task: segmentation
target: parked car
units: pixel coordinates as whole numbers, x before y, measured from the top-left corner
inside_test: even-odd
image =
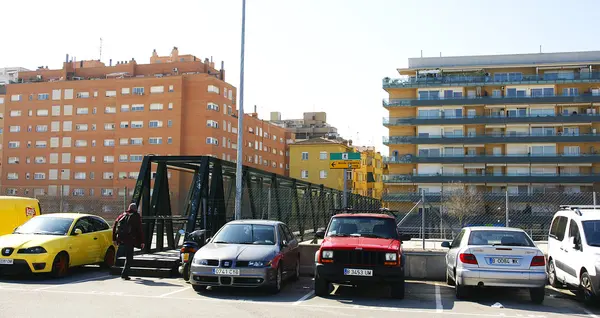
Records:
[[[260,220],[241,220],[230,222],[223,226],[194,256],[192,264],[190,281],[195,291],[203,291],[209,286],[260,287],[265,287],[275,294],[281,290],[283,281],[287,279],[298,280],[300,273],[300,257],[298,247],[298,242],[288,227],[283,222]]]
[[[39,202],[37,199],[31,198],[11,196],[0,196],[0,211],[2,211],[0,217],[0,235],[11,234],[16,228],[32,218],[41,214],[41,210]]]
[[[565,287],[578,291],[586,304],[592,304],[596,302],[600,293],[600,209],[596,206],[561,206],[560,210],[554,215],[551,225],[548,240],[548,274],[549,282],[552,286],[560,288]]]
[[[395,220],[391,215],[368,213],[345,213],[332,216],[326,231],[317,232],[316,236],[323,239],[320,247],[315,256],[316,268],[314,284],[315,294],[319,296],[329,295],[333,289],[333,283],[351,285],[376,284],[385,284],[391,286],[391,296],[400,299],[404,298],[405,289],[404,262],[401,244],[403,240],[410,240],[409,236],[402,236],[398,233]]]
[[[449,285],[455,285],[456,298],[463,299],[467,297],[471,288],[478,287],[505,287],[528,288],[530,292],[530,297],[534,303],[542,303],[544,299],[546,279],[545,264],[546,264],[544,255],[534,243],[527,233],[520,229],[515,228],[475,227],[467,227],[462,229],[453,242],[443,242],[442,247],[450,248],[446,256],[446,277]]]
[[[86,214],[66,213],[36,216],[17,228],[12,234],[0,236],[0,274],[37,273],[50,273],[57,278],[67,275],[70,267],[92,264],[101,264],[108,268],[114,264],[115,256],[115,248],[112,242],[112,230],[106,221],[100,217]]]

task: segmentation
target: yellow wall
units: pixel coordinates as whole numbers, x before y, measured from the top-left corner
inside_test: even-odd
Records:
[[[354,193],[366,196],[370,196],[374,198],[381,199],[383,188],[383,158],[381,154],[370,150],[361,152],[361,168],[353,170],[353,193]],[[367,180],[369,172],[372,172],[375,182],[369,183]]]
[[[329,153],[338,153],[347,152],[351,149],[342,144],[334,143],[313,143],[315,144],[300,143],[290,145],[290,177],[310,182],[316,184],[323,184],[324,186],[340,190],[343,190],[343,169],[330,169]],[[327,178],[321,179],[319,174],[322,170],[327,171]],[[320,152],[327,152],[326,159],[320,160]],[[302,160],[302,152],[308,152],[308,160]],[[308,178],[302,178],[302,170],[308,171]]]

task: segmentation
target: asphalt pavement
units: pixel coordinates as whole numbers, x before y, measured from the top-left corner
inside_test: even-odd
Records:
[[[453,288],[440,282],[427,282],[413,281],[407,282],[407,291],[405,300],[389,299],[387,288],[357,288],[338,286],[331,296],[324,298],[314,296],[311,278],[303,277],[299,282],[288,283],[280,294],[274,295],[251,289],[238,289],[216,288],[199,294],[193,291],[190,285],[179,279],[134,278],[130,281],[124,281],[96,268],[88,267],[76,271],[67,278],[57,280],[43,277],[15,278],[0,278],[0,312],[3,317],[156,317],[179,316],[238,317],[415,317],[527,317],[532,318],[555,317],[600,317],[600,308],[585,308],[570,292],[548,289],[544,305],[532,305],[527,291],[490,289],[477,292],[474,298],[464,301],[455,301]]]

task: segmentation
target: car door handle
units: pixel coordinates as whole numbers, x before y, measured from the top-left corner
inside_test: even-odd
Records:
[[[92,238],[95,240],[97,240],[97,237]]]

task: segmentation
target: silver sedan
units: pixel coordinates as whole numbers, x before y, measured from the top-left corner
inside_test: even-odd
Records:
[[[453,242],[443,242],[442,247],[450,248],[446,256],[446,275],[448,284],[455,285],[456,297],[461,300],[466,297],[472,287],[505,287],[528,288],[533,302],[542,303],[544,299],[546,278],[545,264],[545,256],[523,230],[514,228],[474,227],[465,227],[458,235]]]
[[[298,248],[298,242],[288,227],[283,223],[276,221],[252,220],[231,221],[220,229],[212,239],[195,254],[191,268],[190,281],[195,291],[202,291],[209,286],[258,287],[266,287],[276,294],[282,287],[282,281],[289,278],[298,280],[300,271],[300,260]]]

